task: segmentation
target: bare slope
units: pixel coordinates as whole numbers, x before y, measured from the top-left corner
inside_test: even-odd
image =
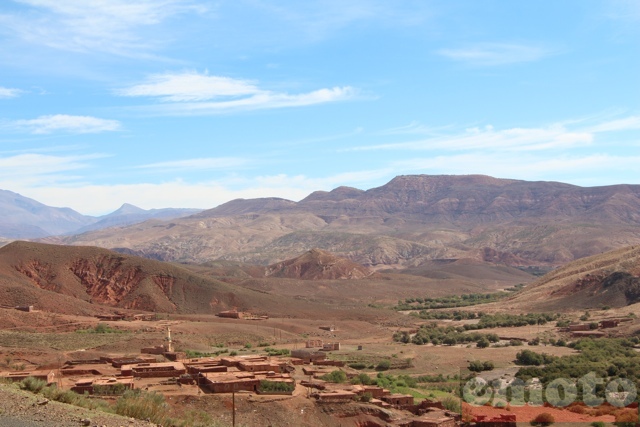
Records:
[[[511,306],[539,310],[552,310],[594,308],[599,308],[603,306],[620,307],[640,302],[640,247],[633,246],[578,260],[549,273],[524,289],[505,303]]]

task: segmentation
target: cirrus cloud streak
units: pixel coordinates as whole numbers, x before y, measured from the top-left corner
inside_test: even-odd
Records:
[[[56,132],[74,133],[78,134],[97,133],[120,130],[121,126],[120,122],[115,120],[103,119],[90,116],[80,116],[60,114],[42,116],[32,119],[16,120],[8,123],[5,127],[21,130],[25,130],[30,133],[37,134],[48,134]]]

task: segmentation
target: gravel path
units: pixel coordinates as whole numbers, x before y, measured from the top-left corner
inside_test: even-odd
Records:
[[[115,427],[154,427],[155,424],[93,410],[86,409],[52,401],[47,401],[42,396],[18,389],[13,385],[0,384],[0,427],[69,427],[82,426]]]

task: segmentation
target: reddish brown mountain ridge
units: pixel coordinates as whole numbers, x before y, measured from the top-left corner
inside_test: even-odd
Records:
[[[479,175],[457,176],[436,176],[397,176],[385,185],[365,191],[347,187],[315,192],[298,202],[275,198],[235,200],[198,214],[168,222],[151,221],[131,226],[45,240],[51,243],[98,246],[160,260],[200,263],[216,260],[238,261],[252,264],[269,265],[298,255],[313,248],[319,248],[374,269],[388,267],[415,267],[430,260],[477,258],[481,252],[488,261],[517,266],[558,266],[573,260],[633,244],[640,244],[640,185],[619,185],[587,188],[556,182],[533,182],[495,178]]]

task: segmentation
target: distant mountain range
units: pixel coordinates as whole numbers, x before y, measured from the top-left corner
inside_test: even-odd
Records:
[[[293,258],[316,247],[373,269],[393,267],[417,267],[431,260],[446,259],[472,259],[490,263],[524,267],[530,266],[546,268],[561,265],[576,259],[622,247],[640,243],[640,185],[619,185],[587,188],[556,182],[533,182],[494,178],[480,175],[450,176],[399,176],[382,186],[365,191],[341,186],[329,192],[317,191],[298,202],[277,198],[239,199],[193,215],[161,223],[149,221],[132,226],[97,230],[82,234],[46,238],[45,242],[70,245],[93,245],[160,260],[199,263],[215,260],[225,260],[267,265]]]
[[[0,237],[8,239],[32,239],[55,235],[77,234],[109,227],[130,225],[150,219],[172,219],[187,216],[202,211],[197,209],[178,209],[170,208],[145,210],[129,204],[125,204],[117,210],[107,215],[96,217],[83,215],[69,208],[61,208],[51,207],[16,193],[5,190],[0,190]]]

